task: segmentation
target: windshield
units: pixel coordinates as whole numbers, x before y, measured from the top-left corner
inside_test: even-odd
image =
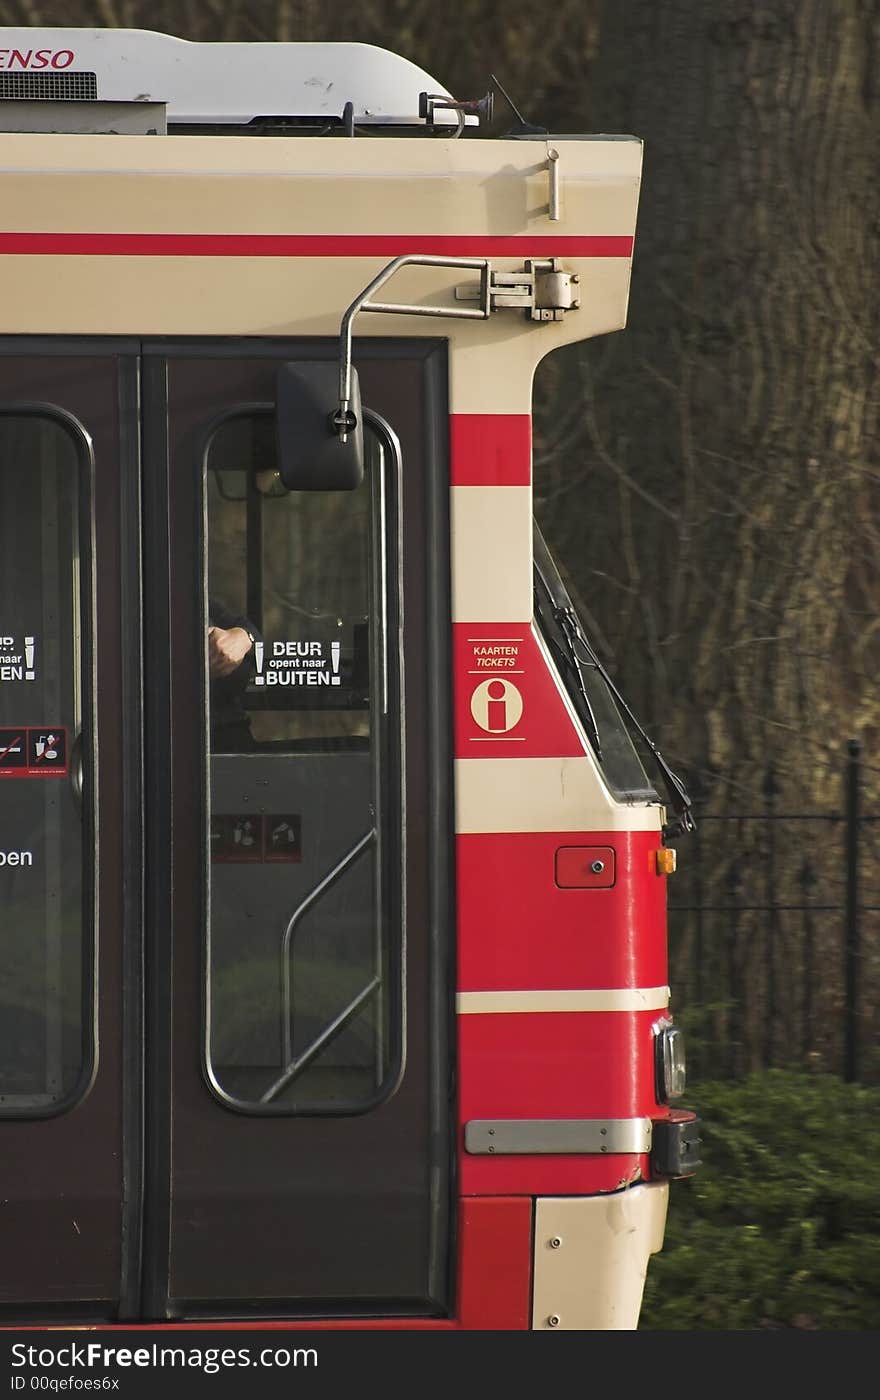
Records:
[[[660,801],[659,796],[649,780],[609,687],[597,668],[576,654],[569,633],[561,619],[567,612],[577,618],[578,625],[584,630],[536,521],[534,525],[535,615],[540,631],[554,658],[567,691],[601,766],[603,775],[615,798],[633,802]]]

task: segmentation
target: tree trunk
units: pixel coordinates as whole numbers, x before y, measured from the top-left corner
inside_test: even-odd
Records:
[[[663,751],[709,801],[702,845],[707,902],[723,902],[730,858],[740,863],[742,904],[803,903],[803,854],[811,851],[818,880],[814,902],[835,906],[822,920],[816,954],[828,973],[818,991],[818,1045],[824,1067],[837,1067],[842,881],[840,825],[792,822],[770,843],[762,793],[772,763],[777,789],[774,812],[840,811],[846,742],[854,734],[866,740],[868,793],[877,799],[880,554],[878,530],[878,165],[880,5],[874,0],[666,0],[659,6],[616,0],[602,11],[592,125],[595,130],[631,132],[645,139],[645,164],[627,331],[556,357],[538,375],[538,512],[563,557],[580,561],[573,581],[637,711],[642,711]],[[743,1036],[742,1069],[762,1058],[762,1018],[798,1015],[788,991],[802,957],[803,915],[794,909],[777,918],[767,908],[714,919],[720,962],[707,973],[722,998],[731,993],[720,947],[729,942],[750,993],[725,1025]],[[877,966],[877,932],[865,914],[864,976]],[[692,947],[682,918],[676,948],[682,977]],[[583,387],[584,417],[564,416],[573,388]],[[759,818],[737,824],[716,820],[737,811]],[[687,874],[670,895],[687,904]]]

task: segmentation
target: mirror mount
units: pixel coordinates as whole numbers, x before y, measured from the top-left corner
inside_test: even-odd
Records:
[[[361,312],[487,320],[493,308],[491,264],[484,258],[447,258],[431,255],[401,255],[390,262],[364,289],[346,311],[341,321],[338,362],[324,360],[283,363],[277,376],[276,421],[279,475],[286,490],[349,490],[358,487],[364,474],[363,423],[358,375],[352,363],[353,320]],[[387,303],[370,299],[401,267],[410,265],[479,270],[478,306],[469,308]]]
[[[358,416],[353,407],[352,394],[352,328],[355,317],[361,312],[449,317],[460,319],[487,319],[491,311],[491,266],[487,258],[447,258],[431,255],[406,255],[396,257],[367,285],[343,315],[340,332],[339,365],[339,404],[332,421],[343,442],[353,428],[351,422],[352,415]],[[370,301],[371,296],[403,267],[409,265],[472,269],[480,270],[480,306],[476,308],[438,307],[406,303],[400,304]]]

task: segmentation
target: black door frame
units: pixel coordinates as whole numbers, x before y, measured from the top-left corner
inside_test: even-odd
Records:
[[[121,938],[120,1045],[122,1104],[121,1135],[121,1271],[117,1305],[111,1297],[105,1306],[78,1301],[25,1308],[16,1315],[28,1320],[115,1317],[123,1321],[166,1316],[171,1213],[168,1192],[160,1188],[170,1163],[171,1056],[168,1038],[148,1033],[146,1004],[159,1007],[170,981],[169,919],[174,893],[168,821],[172,798],[171,761],[144,763],[144,734],[169,735],[173,724],[168,637],[172,612],[167,413],[141,414],[144,401],[165,402],[159,357],[242,358],[336,358],[336,340],[231,338],[142,340],[129,337],[0,337],[0,355],[53,359],[115,358],[118,423],[118,494],[112,516],[100,511],[94,565],[97,601],[100,606],[102,533],[119,531],[113,567],[121,596],[112,611],[120,635],[119,804],[121,865],[115,876],[122,929],[104,928],[98,938]],[[449,564],[448,424],[446,342],[440,339],[371,339],[355,344],[357,366],[400,358],[422,362],[422,425],[418,456],[425,483],[422,545],[426,580],[423,614],[425,672],[436,682],[425,687],[425,809],[421,821],[427,836],[424,867],[429,1004],[431,1130],[437,1154],[431,1174],[431,1243],[425,1303],[403,1311],[452,1313],[455,1257],[454,896],[451,663]],[[74,386],[64,407],[76,413]]]
[[[425,588],[424,644],[426,672],[445,681],[426,687],[426,848],[432,855],[423,872],[427,888],[427,958],[430,982],[430,1074],[431,1138],[436,1160],[424,1164],[432,1182],[430,1253],[424,1299],[415,1299],[404,1310],[432,1314],[452,1312],[454,1276],[454,1083],[451,1072],[454,1025],[454,905],[452,751],[449,556],[448,428],[446,342],[415,339],[366,341],[355,355],[362,377],[376,361],[408,359],[422,364],[422,439],[417,456],[424,476],[424,567],[431,586]],[[169,1297],[169,1262],[172,1252],[171,1151],[172,1097],[172,952],[167,934],[174,917],[174,870],[168,832],[173,797],[170,746],[159,742],[147,764],[145,852],[151,880],[145,894],[145,937],[147,950],[146,1127],[142,1316],[218,1316],[216,1305]],[[335,358],[339,347],[334,340],[209,339],[143,340],[143,368],[144,551],[145,589],[144,635],[146,656],[159,661],[158,674],[145,691],[145,733],[162,736],[172,733],[175,720],[171,686],[173,528],[168,511],[170,434],[167,411],[157,411],[158,404],[167,404],[166,363],[177,359],[264,360]],[[271,1317],[294,1311],[268,1302],[261,1315]],[[229,1316],[242,1316],[242,1304],[230,1300]]]

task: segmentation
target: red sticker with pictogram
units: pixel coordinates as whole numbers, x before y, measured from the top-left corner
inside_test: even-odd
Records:
[[[478,757],[507,752],[521,756],[577,755],[583,752],[579,738],[529,623],[475,624],[455,624],[456,704],[456,751],[459,757]]]
[[[22,727],[0,729],[0,778],[53,777],[64,777],[68,775],[67,729],[62,726],[40,728]]]

